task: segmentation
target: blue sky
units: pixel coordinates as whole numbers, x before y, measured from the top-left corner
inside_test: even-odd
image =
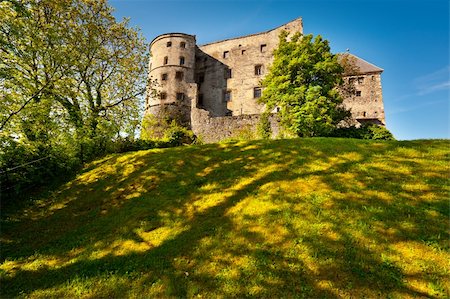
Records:
[[[168,32],[182,32],[196,35],[198,44],[269,30],[302,16],[305,34],[322,35],[325,39],[329,40],[334,53],[343,52],[348,48],[354,54],[384,69],[382,76],[383,94],[387,126],[398,139],[441,138],[450,138],[449,107],[450,70],[449,55],[449,0],[438,0],[409,1],[403,0],[358,0],[325,1],[251,0],[231,1],[209,0],[184,1],[166,0],[109,0],[110,5],[116,9],[115,14],[118,18],[129,17],[132,25],[140,28],[149,43],[156,35]]]

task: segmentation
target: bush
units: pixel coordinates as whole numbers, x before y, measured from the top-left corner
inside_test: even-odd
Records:
[[[374,124],[364,124],[357,128],[357,127],[353,126],[344,128],[339,128],[333,131],[329,136],[330,137],[354,138],[359,139],[383,140],[395,140],[394,136],[388,129],[383,126],[381,126]]]
[[[47,185],[55,179],[72,173],[82,165],[80,160],[69,154],[61,147],[44,144],[40,142],[20,141],[10,137],[4,136],[0,138],[1,145],[0,150],[0,190],[2,201],[9,201],[19,195],[24,195],[30,190],[39,187]]]
[[[179,125],[174,121],[172,121],[169,126],[169,127],[164,133],[164,138],[163,140],[167,141],[170,145],[175,146],[177,146],[185,144],[192,144],[195,140],[195,136],[192,131],[185,128]]]

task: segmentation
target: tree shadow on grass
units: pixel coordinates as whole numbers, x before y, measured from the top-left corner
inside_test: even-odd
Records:
[[[444,215],[427,213],[430,209],[442,211],[443,198],[427,201],[419,200],[413,204],[406,202],[419,195],[414,189],[406,191],[394,181],[388,190],[390,202],[369,192],[371,184],[377,188],[386,184],[386,177],[395,177],[395,171],[367,171],[379,156],[398,149],[396,143],[384,143],[355,150],[359,145],[351,142],[327,144],[322,140],[305,143],[301,141],[252,142],[245,145],[217,145],[142,152],[112,158],[100,168],[85,172],[57,195],[51,204],[22,217],[11,217],[6,230],[6,246],[2,246],[2,260],[20,260],[12,274],[2,276],[2,295],[9,296],[60,287],[78,279],[87,280],[112,275],[131,282],[140,279],[137,289],[150,295],[188,297],[198,294],[209,295],[272,297],[276,296],[301,297],[384,296],[390,294],[413,296],[432,296],[405,283],[406,274],[388,254],[396,250],[390,246],[398,241],[420,241],[437,233],[445,234]],[[22,266],[33,260],[33,256],[54,257],[62,262],[57,266],[47,265],[32,270]],[[265,201],[275,205],[252,216],[244,207],[263,195]],[[133,291],[118,283],[94,295],[124,297]],[[307,192],[308,180],[318,179],[329,191],[314,190]],[[292,182],[294,192],[287,193],[282,184],[279,192],[267,192],[266,186],[275,188],[284,182]],[[169,230],[168,236],[158,242],[145,236]],[[407,163],[398,164],[424,173],[427,169]],[[428,183],[434,195],[439,186],[434,183]],[[125,240],[141,247],[125,248]],[[393,228],[396,232],[388,237],[384,232]],[[432,279],[441,280],[440,274],[436,270]],[[353,180],[346,182],[344,178],[349,172]],[[155,285],[162,284],[161,290],[150,290]],[[328,201],[335,209],[324,207]],[[429,150],[417,150],[423,155]],[[436,169],[437,178],[443,175]],[[430,233],[423,229],[432,226]]]

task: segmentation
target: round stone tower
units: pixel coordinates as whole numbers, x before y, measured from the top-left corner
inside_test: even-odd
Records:
[[[197,89],[194,79],[195,57],[196,42],[195,36],[181,33],[168,33],[157,36],[150,44],[150,54],[149,77],[150,81],[146,105],[146,112],[154,115],[176,120],[181,124],[189,128],[190,126],[190,119],[191,103],[195,102]]]

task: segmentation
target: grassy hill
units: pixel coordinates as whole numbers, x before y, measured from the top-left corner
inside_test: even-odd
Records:
[[[355,140],[316,138],[219,144],[150,150],[110,156],[89,165],[75,179],[24,208],[2,212],[0,276],[2,297],[23,296],[38,297],[264,297],[268,298],[295,297],[359,298],[364,297],[420,297],[443,298],[449,296],[449,177],[450,141],[379,142]]]

